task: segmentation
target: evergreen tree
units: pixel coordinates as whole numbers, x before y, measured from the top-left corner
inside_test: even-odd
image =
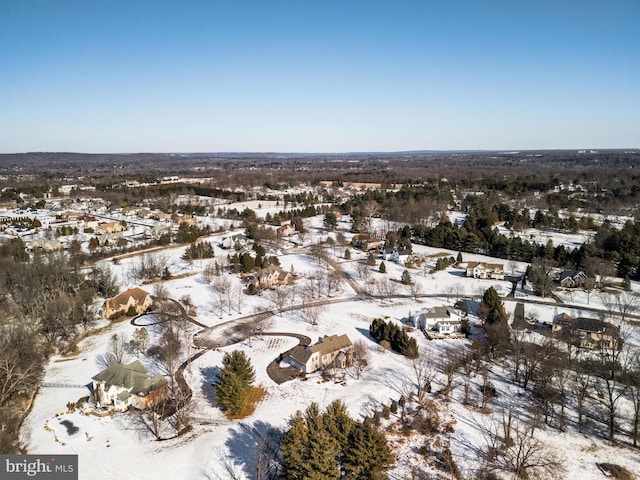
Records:
[[[217,400],[220,406],[231,415],[237,415],[241,413],[245,407],[249,390],[255,379],[255,373],[249,360],[243,352],[239,351],[235,351],[225,354],[223,361],[223,366],[216,389]]]
[[[327,230],[335,230],[337,227],[337,216],[335,212],[330,211],[326,213],[323,221],[324,225]]]
[[[374,252],[372,251],[368,253],[367,260],[366,262],[368,266],[374,266],[376,262],[376,256]]]
[[[282,469],[279,476],[280,480],[306,480],[306,466],[308,435],[307,427],[301,412],[299,410],[289,421],[290,427],[285,433],[281,442],[280,453],[282,460]]]
[[[282,465],[279,478],[285,480],[337,480],[342,478],[359,479],[381,479],[394,460],[386,442],[384,434],[376,430],[370,421],[363,424],[352,419],[347,414],[345,405],[339,401],[334,401],[323,414],[315,403],[311,404],[304,413],[298,412],[290,419],[288,430],[284,433],[280,450]]]
[[[484,293],[480,306],[480,314],[486,324],[491,324],[504,322],[506,323],[508,316],[504,308],[503,303],[497,292],[493,287],[489,287]]]
[[[323,416],[324,426],[328,434],[337,441],[339,445],[343,446],[347,444],[349,435],[356,422],[349,416],[345,405],[339,400],[334,400],[327,408]],[[341,465],[344,459],[343,454],[343,450],[342,448],[338,454],[338,461]]]
[[[405,269],[402,274],[401,277],[401,283],[404,285],[411,285],[412,283],[411,276],[408,270],[406,269]]]
[[[253,270],[255,266],[254,260],[252,256],[247,252],[246,252],[244,253],[243,253],[240,259],[241,267],[243,272],[247,273]]]
[[[226,353],[223,359],[223,368],[229,369],[235,373],[246,387],[251,387],[255,380],[255,372],[249,359],[248,359],[243,351],[235,350],[230,353]]]
[[[345,478],[351,480],[373,480],[386,478],[385,473],[394,462],[394,458],[387,444],[385,436],[373,426],[371,422],[364,422],[356,425],[351,432],[345,454]]]
[[[245,406],[247,397],[248,389],[243,383],[241,379],[236,373],[229,369],[222,369],[218,383],[216,386],[216,395],[218,404],[229,414],[234,415],[240,414]]]
[[[380,264],[379,269],[380,273],[386,273],[386,266],[383,260]]]

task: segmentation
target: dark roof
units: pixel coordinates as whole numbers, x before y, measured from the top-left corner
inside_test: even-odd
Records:
[[[583,330],[588,332],[597,333],[607,333],[611,335],[617,335],[619,331],[619,328],[611,324],[598,319],[592,318],[583,317],[579,317],[572,320],[571,324],[571,328],[575,330]]]

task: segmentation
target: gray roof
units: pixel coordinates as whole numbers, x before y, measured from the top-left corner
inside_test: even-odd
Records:
[[[91,378],[96,381],[104,381],[107,386],[112,385],[128,389],[132,393],[145,393],[156,389],[167,382],[162,375],[149,376],[147,371],[140,361],[136,360],[128,365],[124,365],[120,363],[115,364],[108,367],[104,370]]]
[[[423,316],[426,318],[438,319],[443,318],[451,318],[453,314],[455,314],[454,310],[449,307],[445,306],[440,306],[438,307],[433,307],[425,311],[418,312],[417,316]]]
[[[320,338],[318,343],[311,346],[305,347],[299,345],[293,348],[289,354],[292,359],[302,364],[306,364],[312,354],[317,352],[322,356],[351,347],[352,343],[347,335],[332,335],[330,336],[325,336]]]
[[[305,347],[298,345],[291,350],[289,354],[291,358],[299,363],[304,365],[308,361],[311,356],[313,352],[309,349]]]

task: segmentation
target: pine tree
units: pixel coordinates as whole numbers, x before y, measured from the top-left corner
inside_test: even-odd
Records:
[[[393,457],[387,445],[385,436],[368,422],[364,425],[350,418],[343,403],[335,400],[323,414],[315,403],[311,404],[304,413],[298,412],[290,419],[289,428],[284,434],[280,450],[282,461],[282,467],[279,478],[283,480],[337,480],[341,478],[360,479],[381,479],[393,462]]]
[[[404,285],[411,285],[412,283],[411,276],[408,270],[406,269],[405,269],[402,274],[401,277],[401,283]]]
[[[231,415],[237,415],[241,413],[245,406],[248,393],[250,388],[255,380],[255,373],[250,361],[242,351],[235,351],[225,354],[223,361],[223,367],[220,374],[219,382],[216,387],[216,392],[217,400],[221,407]]]
[[[386,266],[383,260],[380,264],[379,269],[380,273],[386,273]]]
[[[334,400],[327,408],[323,416],[324,427],[328,434],[337,441],[339,445],[343,446],[347,444],[349,434],[356,423],[348,414],[345,404],[338,400]],[[342,448],[338,456],[339,463],[343,463],[343,450]]]
[[[305,480],[306,470],[306,466],[308,435],[307,427],[301,412],[299,411],[291,419],[289,423],[290,427],[285,433],[281,442],[280,453],[282,460],[282,469],[278,479],[283,480]]]
[[[229,415],[237,415],[241,413],[244,407],[247,398],[248,388],[244,385],[242,380],[236,373],[229,369],[223,369],[221,372],[219,382],[216,387],[216,395],[218,403]]]
[[[480,306],[480,314],[482,318],[484,318],[486,324],[490,324],[506,322],[508,318],[502,302],[497,292],[493,287],[489,287],[484,293]]]
[[[306,468],[308,469],[306,478],[318,480],[331,479],[338,479],[340,475],[336,460],[338,456],[340,446],[337,440],[330,435],[325,429],[324,418],[320,411],[317,403],[313,402],[305,412],[305,419],[308,430],[308,445],[306,463]]]
[[[226,353],[223,359],[223,368],[233,371],[239,378],[244,386],[248,387],[252,386],[255,380],[255,372],[250,361],[246,356],[244,352],[239,350],[235,350],[230,353]]]
[[[385,436],[374,427],[371,422],[357,423],[351,432],[345,454],[345,478],[351,480],[373,480],[386,478],[385,473],[394,462],[394,458],[387,444]]]

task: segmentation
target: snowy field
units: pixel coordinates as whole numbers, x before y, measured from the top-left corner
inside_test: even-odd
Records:
[[[361,419],[401,396],[414,377],[412,361],[392,352],[382,352],[369,336],[368,327],[373,318],[382,317],[399,323],[412,312],[431,306],[451,305],[459,297],[473,297],[477,300],[489,286],[493,286],[504,296],[511,290],[511,282],[465,278],[462,270],[451,267],[432,274],[429,268],[410,270],[412,280],[420,285],[421,297],[416,300],[399,281],[405,266],[386,261],[387,274],[378,273],[379,259],[368,275],[368,281],[388,279],[396,285],[396,297],[384,300],[361,300],[347,283],[331,297],[345,301],[325,306],[317,326],[310,325],[297,311],[272,316],[268,331],[300,333],[311,337],[314,343],[322,335],[347,334],[352,342],[364,340],[371,354],[369,365],[358,380],[353,370],[348,372],[345,383],[324,382],[318,374],[309,375],[306,381],[294,380],[277,386],[266,374],[266,366],[281,353],[293,347],[297,341],[289,337],[252,337],[240,343],[206,353],[194,361],[185,371],[185,377],[194,393],[194,429],[182,437],[158,441],[133,412],[102,417],[65,412],[67,404],[89,394],[88,388],[73,386],[88,384],[101,369],[98,356],[105,353],[109,337],[114,333],[130,337],[136,328],[128,322],[97,324],[108,328],[101,334],[81,341],[77,357],[52,357],[43,382],[68,385],[64,388],[41,387],[22,430],[22,437],[30,453],[79,454],[80,479],[228,479],[227,467],[234,468],[240,478],[254,478],[253,456],[257,436],[272,426],[284,429],[291,415],[315,401],[323,408],[337,398],[343,401],[354,418]],[[640,472],[640,459],[636,450],[610,443],[595,435],[582,436],[571,425],[565,432],[549,429],[538,430],[538,436],[549,449],[561,456],[566,469],[565,479],[595,480],[604,478],[595,462],[617,463],[636,473]],[[241,311],[220,312],[215,306],[215,287],[203,280],[201,273],[210,260],[189,262],[182,259],[183,247],[163,250],[156,255],[164,255],[174,279],[163,283],[172,298],[179,299],[189,294],[196,313],[195,320],[207,326],[234,319],[257,310],[275,306],[267,295],[245,296]],[[212,385],[224,353],[236,349],[242,349],[251,360],[256,372],[256,383],[266,388],[267,394],[251,416],[240,421],[229,421],[215,404]],[[480,464],[479,452],[487,447],[482,431],[492,416],[462,405],[462,389],[459,385],[453,393],[451,402],[441,404],[444,414],[455,420],[454,432],[441,436],[450,442],[453,458],[469,477]],[[418,449],[425,439],[415,435],[393,441],[397,462],[390,474],[391,479],[409,479],[412,467],[430,469]],[[575,293],[564,300],[574,306],[558,308],[552,303],[526,304],[526,313],[535,312],[540,321],[551,322],[555,314],[565,312],[571,315],[596,315],[577,308],[588,303],[584,293]],[[306,276],[322,268],[308,254],[284,251],[279,258],[284,271],[294,271],[299,277],[296,288],[303,291]],[[446,348],[456,344],[467,345],[471,340],[428,341],[419,331],[409,333],[417,340],[422,357],[440,366]],[[490,377],[498,393],[494,406],[520,396],[522,390],[510,382],[506,371],[494,367]],[[136,256],[108,263],[121,284],[128,287],[136,285],[130,273]],[[344,248],[331,253],[353,279],[363,285],[356,265],[365,255],[354,250],[351,261],[342,258]],[[414,253],[426,259],[430,268],[441,255],[456,256],[458,252],[415,246]],[[312,233],[307,241],[312,244],[329,236],[321,228],[322,218],[310,221]],[[527,264],[511,262],[505,264],[506,273],[523,273]],[[212,236],[217,261],[231,253],[219,247],[220,236]],[[463,254],[464,261],[504,261],[477,255]],[[603,299],[592,294],[588,301],[591,307],[604,308]],[[231,288],[240,288],[240,276],[224,274],[230,278]],[[477,374],[470,379],[477,394],[482,379]],[[159,327],[148,327],[152,341],[159,337]],[[434,383],[434,392],[442,388],[444,376],[438,376]],[[139,359],[153,372],[152,360],[143,356]],[[518,290],[517,297],[532,298],[532,292]],[[516,302],[510,301],[504,305],[511,314]],[[633,344],[640,345],[638,334],[634,331]],[[153,292],[153,285],[145,285],[145,290]],[[399,420],[392,415],[386,424]],[[569,411],[569,423],[576,421]]]

